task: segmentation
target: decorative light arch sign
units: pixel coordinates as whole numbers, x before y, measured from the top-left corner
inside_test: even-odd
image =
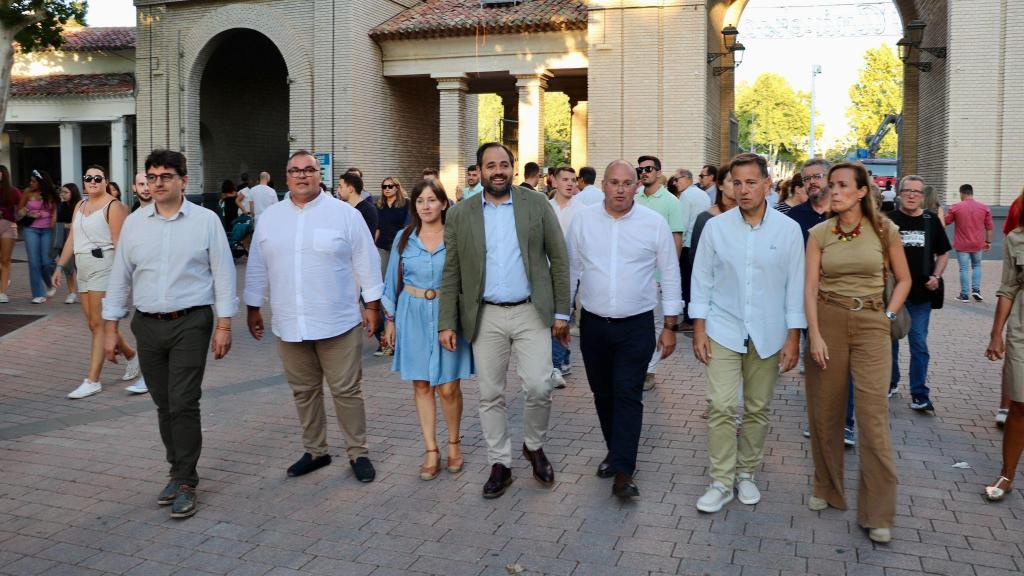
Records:
[[[774,39],[891,36],[902,35],[902,26],[899,14],[894,4],[889,0],[869,2],[855,2],[820,5],[811,4],[806,0],[794,0],[792,4],[760,7],[754,1],[744,10],[739,27],[744,38]]]

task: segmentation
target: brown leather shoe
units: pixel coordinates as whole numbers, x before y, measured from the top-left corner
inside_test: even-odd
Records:
[[[522,449],[523,455],[531,463],[533,471],[533,477],[540,483],[545,486],[551,486],[554,482],[554,472],[552,467],[545,455],[542,448],[532,451],[527,448],[524,444]]]
[[[483,497],[486,499],[493,499],[502,496],[513,481],[511,470],[507,467],[499,463],[495,463],[492,467],[491,475],[483,488]]]
[[[616,473],[613,483],[612,492],[614,496],[624,499],[630,499],[639,497],[639,492],[638,488],[634,482],[632,476],[624,473]]]

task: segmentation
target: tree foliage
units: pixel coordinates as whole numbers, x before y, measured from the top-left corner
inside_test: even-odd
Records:
[[[782,76],[772,73],[764,73],[757,77],[753,84],[741,83],[738,88],[736,99],[736,112],[739,124],[739,146],[744,150],[752,149],[766,156],[771,164],[784,163],[796,163],[806,159],[809,145],[810,115],[810,97],[809,93],[796,91]],[[823,127],[819,122],[816,126],[816,136],[823,134]]]
[[[544,136],[545,164],[549,166],[565,165],[569,163],[571,134],[571,114],[568,97],[564,93],[554,92],[546,92],[544,98]],[[478,134],[480,143],[498,141],[500,137],[500,126],[503,115],[503,108],[500,96],[493,94],[479,94],[478,99]]]
[[[903,92],[903,66],[894,50],[885,43],[877,48],[869,49],[864,53],[864,64],[859,73],[858,82],[849,89],[851,104],[846,113],[853,134],[859,147],[866,147],[865,139],[875,134],[880,124],[887,114],[898,114],[902,112]],[[895,158],[897,151],[897,136],[894,129],[882,141],[878,156],[883,157]]]

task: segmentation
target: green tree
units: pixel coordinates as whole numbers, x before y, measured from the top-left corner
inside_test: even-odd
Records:
[[[15,46],[22,52],[59,47],[64,42],[60,32],[70,20],[84,22],[87,5],[87,0],[1,0],[0,5],[0,132],[3,128],[10,88]]]
[[[849,89],[851,104],[846,113],[853,134],[859,147],[866,147],[865,140],[875,134],[880,124],[887,114],[898,114],[902,112],[903,90],[903,66],[894,50],[888,44],[883,44],[877,48],[868,49],[864,55],[864,64],[859,73],[858,82]],[[879,157],[895,158],[897,153],[897,135],[893,129],[882,141],[878,154]]]
[[[738,87],[736,101],[736,112],[739,124],[739,145],[742,150],[753,149],[767,157],[770,164],[783,163],[796,163],[806,159],[810,126],[810,97],[808,93],[795,91],[789,83],[779,74],[765,73],[757,77],[753,84],[741,83]],[[816,124],[816,136],[823,134],[823,126]]]
[[[568,97],[564,93],[556,92],[545,92],[544,107],[545,165],[555,166],[568,164],[570,152],[571,120]],[[498,141],[500,137],[500,124],[504,112],[500,96],[496,94],[479,94],[478,99],[478,131],[479,143]]]
[[[499,124],[503,115],[503,108],[500,96],[496,94],[478,94],[478,130],[479,144],[496,141],[500,140],[500,128]]]

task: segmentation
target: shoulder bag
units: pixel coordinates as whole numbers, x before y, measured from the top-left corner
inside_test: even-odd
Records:
[[[889,255],[889,242],[883,223],[878,227],[877,232],[883,251],[884,302],[887,310],[895,285],[895,281],[891,271]],[[910,330],[911,320],[905,306],[901,306],[900,309],[896,314],[896,319],[890,322],[890,336],[893,341],[897,341],[907,336]]]

